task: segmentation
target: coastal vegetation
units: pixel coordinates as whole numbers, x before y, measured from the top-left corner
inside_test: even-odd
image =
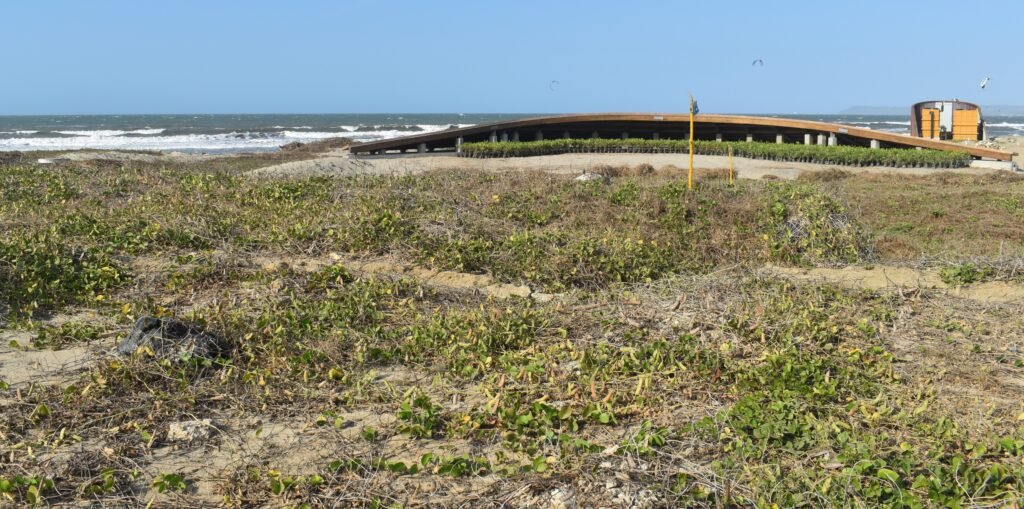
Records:
[[[836,169],[785,181],[738,180],[730,187],[719,172],[700,172],[693,191],[673,171],[650,168],[591,168],[609,179],[578,183],[568,175],[437,171],[421,175],[255,179],[243,173],[259,161],[236,158],[181,166],[141,163],[0,166],[0,331],[6,347],[0,392],[0,504],[41,507],[78,504],[253,507],[579,506],[648,507],[1015,507],[1024,501],[1024,409],[1019,398],[1024,371],[1019,303],[981,302],[923,285],[896,290],[781,276],[771,268],[930,271],[957,289],[1022,282],[1024,178],[1012,174],[858,175]],[[156,359],[146,352],[126,357],[102,356],[142,316],[173,317],[203,328],[229,346],[219,358]],[[19,355],[78,351],[80,371],[25,377],[7,369]],[[182,420],[206,420],[213,430],[184,441],[170,431]],[[490,292],[488,284],[527,289],[511,297]]]
[[[972,158],[968,153],[932,150],[896,149],[872,149],[864,147],[766,143],[762,142],[745,142],[694,140],[694,154],[726,156],[731,148],[735,156],[757,159],[853,166],[921,167],[946,168],[967,167]],[[572,153],[687,153],[690,149],[688,140],[614,139],[593,138],[589,139],[563,139],[517,142],[482,142],[466,143],[462,145],[462,155],[469,157],[487,158],[496,157],[520,157]]]

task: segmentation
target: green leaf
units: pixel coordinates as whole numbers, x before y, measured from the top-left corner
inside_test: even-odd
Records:
[[[34,485],[28,487],[26,496],[26,500],[29,504],[34,505],[40,503],[41,499],[38,487]]]
[[[899,483],[899,477],[898,473],[890,469],[884,468],[880,468],[877,472],[877,476],[881,479],[886,480],[893,483]]]
[[[542,473],[548,471],[548,467],[545,456],[540,456],[533,459],[532,462],[532,470],[537,473]]]

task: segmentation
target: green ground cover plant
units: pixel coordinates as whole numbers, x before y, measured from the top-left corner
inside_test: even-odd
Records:
[[[902,177],[833,173],[783,182],[700,179],[692,192],[677,177],[654,171],[623,172],[606,182],[575,183],[570,175],[439,171],[422,175],[256,180],[228,167],[125,166],[40,168],[20,164],[0,167],[0,312],[0,333],[20,340],[0,353],[0,505],[35,507],[82,505],[280,507],[550,506],[567,499],[581,507],[1015,507],[1024,501],[1024,409],[1020,403],[1022,325],[1016,305],[971,301],[933,290],[876,291],[777,277],[764,264],[807,267],[900,263],[920,265],[942,258],[950,281],[1013,280],[1014,266],[995,262],[1023,244],[1006,203],[1024,193],[1021,179],[999,176]],[[107,350],[142,316],[174,317],[207,330],[227,345],[220,357],[179,362],[142,355],[71,358],[43,377],[6,370],[12,359],[60,358],[80,349]],[[533,296],[498,299],[472,283],[453,283],[468,275],[529,287]],[[189,440],[173,437],[171,425],[210,419],[209,433]],[[966,239],[979,246],[964,260],[950,256]],[[968,228],[972,214],[1002,228]],[[886,229],[895,216],[911,226]],[[964,198],[953,205],[940,198],[954,193]]]
[[[727,155],[731,148],[735,156],[771,160],[853,166],[874,166],[957,168],[968,166],[972,158],[966,152],[905,149],[872,149],[863,147],[790,144],[780,144],[761,142],[723,142],[694,140],[694,153],[702,155]],[[690,143],[686,140],[610,139],[593,138],[589,139],[562,139],[520,142],[476,142],[463,144],[461,155],[465,157],[489,158],[494,157],[523,157],[569,153],[688,153]]]

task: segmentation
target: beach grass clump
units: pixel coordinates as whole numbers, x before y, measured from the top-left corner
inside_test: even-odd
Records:
[[[958,168],[970,165],[971,157],[967,152],[951,151],[902,149],[872,149],[863,147],[765,143],[761,142],[722,142],[694,140],[694,154],[726,156],[731,149],[735,156],[757,159],[853,166]],[[689,153],[689,142],[685,140],[610,139],[563,139],[522,142],[476,142],[463,144],[461,154],[466,157],[490,158],[495,157],[523,157],[569,153]]]
[[[974,264],[970,263],[964,263],[945,267],[940,270],[940,278],[947,284],[953,286],[962,286],[977,282],[990,277],[992,270],[985,268],[980,268]]]
[[[773,259],[796,265],[804,264],[829,263],[847,264],[859,261],[871,261],[874,250],[870,236],[836,199],[809,185],[784,183],[770,186],[769,192],[771,204],[762,218],[763,228],[769,232],[769,255]]]

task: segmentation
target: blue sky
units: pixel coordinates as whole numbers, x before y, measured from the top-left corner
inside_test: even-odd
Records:
[[[687,90],[694,92],[704,112],[831,113],[853,105],[907,106],[919,100],[954,97],[989,104],[1024,104],[1024,67],[1019,56],[1024,42],[1024,1],[762,1],[698,2],[664,1],[377,1],[80,1],[9,1],[0,4],[0,19],[4,20],[0,114],[189,113],[506,112],[685,111]],[[993,78],[987,90],[977,87],[985,75]],[[759,57],[765,66],[750,66]]]

